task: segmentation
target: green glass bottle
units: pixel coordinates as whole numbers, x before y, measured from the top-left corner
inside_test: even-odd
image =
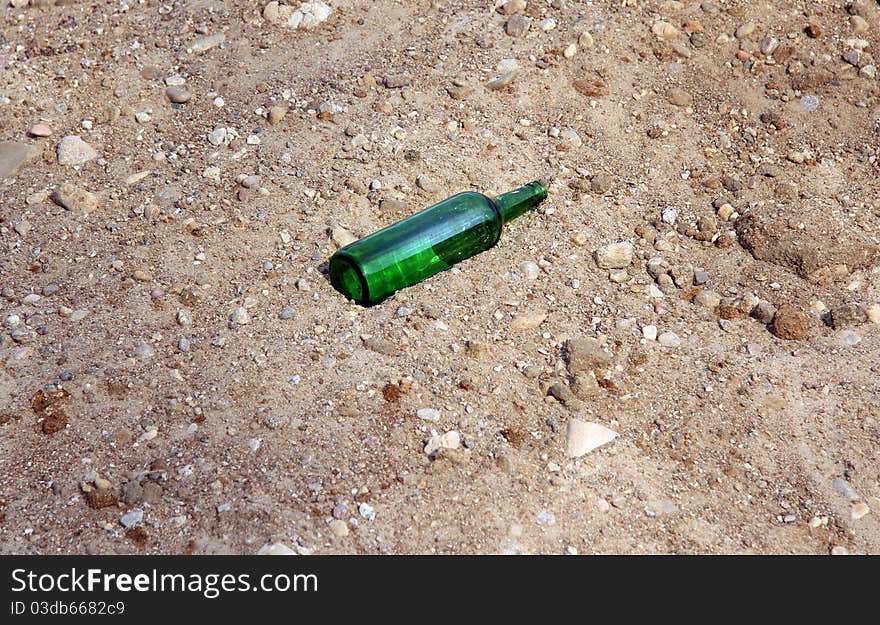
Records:
[[[330,259],[329,272],[332,285],[342,294],[361,305],[370,306],[380,302],[401,289],[417,283],[495,245],[500,238],[503,225],[534,207],[546,198],[546,188],[539,182],[533,182],[520,188],[493,198],[474,192],[460,193],[338,250]]]

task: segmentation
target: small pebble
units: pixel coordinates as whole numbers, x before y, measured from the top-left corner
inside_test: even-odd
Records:
[[[282,543],[278,542],[278,543],[265,544],[257,551],[257,555],[262,556],[294,556],[299,555],[297,551]]]
[[[32,126],[28,131],[28,136],[42,138],[51,136],[53,134],[51,128],[45,124],[39,123]]]
[[[754,22],[749,21],[744,23],[739,26],[735,32],[735,37],[738,39],[743,39],[748,37],[752,35],[756,30],[756,26]]]
[[[661,217],[663,222],[671,225],[675,225],[678,215],[678,210],[673,207],[666,207],[662,212]]]
[[[143,509],[132,509],[123,514],[118,521],[126,528],[129,529],[137,525],[142,522],[144,515]]]
[[[559,382],[550,386],[548,390],[548,394],[564,404],[569,404],[574,402],[575,398],[574,394],[570,388],[565,384]]]
[[[606,269],[622,269],[627,267],[631,264],[634,252],[634,247],[628,240],[607,245],[597,249],[594,253],[594,257],[597,265],[601,268]]]
[[[459,433],[453,430],[442,435],[434,434],[428,439],[423,452],[430,456],[440,449],[450,449],[454,450],[459,448],[461,443],[461,438]]]
[[[529,280],[534,280],[538,278],[540,274],[540,270],[537,264],[530,261],[526,261],[520,264],[519,268],[525,278]]]
[[[183,327],[187,327],[192,326],[193,320],[192,313],[186,308],[178,310],[176,318],[178,324]]]
[[[851,347],[860,343],[862,339],[861,335],[852,330],[840,330],[834,334],[834,341],[838,346],[845,347]]]
[[[329,527],[334,536],[341,538],[347,536],[350,530],[346,522],[338,519],[334,519],[329,522]]]
[[[432,408],[419,408],[417,411],[417,417],[423,420],[433,422],[439,422],[441,415],[440,411],[436,409]]]
[[[678,29],[670,23],[661,20],[654,23],[652,27],[652,31],[660,40],[673,40],[677,38],[680,33]]]
[[[348,506],[343,503],[341,504],[337,504],[332,510],[332,514],[333,518],[340,520],[347,521],[350,517],[350,512]]]
[[[269,108],[267,116],[268,121],[272,125],[276,125],[280,123],[286,116],[289,108],[285,105],[277,105]]]
[[[515,14],[508,19],[505,25],[505,32],[512,37],[522,37],[529,30],[531,23],[531,18],[519,14]]]
[[[773,305],[768,302],[760,302],[750,311],[750,315],[759,322],[768,325],[772,323],[775,317],[777,310]]]
[[[497,76],[486,82],[484,86],[489,90],[496,91],[503,89],[513,83],[518,74],[518,71],[508,71]]]
[[[609,271],[609,280],[614,283],[619,284],[625,283],[629,281],[629,275],[625,269],[618,269]]]
[[[527,0],[508,0],[498,7],[497,11],[504,15],[511,15],[523,12],[527,7]]]
[[[716,308],[721,302],[721,296],[713,291],[707,290],[701,290],[694,298],[694,303],[707,308],[712,309]]]
[[[225,35],[221,33],[200,38],[192,43],[189,48],[193,53],[203,53],[225,42]]]
[[[537,328],[547,317],[547,312],[536,312],[538,311],[520,314],[513,318],[510,324],[511,329],[519,331]]]
[[[235,308],[230,315],[230,323],[236,325],[236,326],[249,324],[251,320],[250,316],[247,310],[242,306],[238,306],[240,307]]]
[[[598,423],[584,421],[575,417],[569,420],[566,432],[566,454],[572,458],[578,458],[594,450],[599,447],[611,442],[619,436],[617,433]]]
[[[358,512],[361,517],[369,521],[375,520],[376,516],[376,512],[374,508],[370,505],[364,502],[358,505]]]
[[[665,347],[672,348],[677,348],[681,345],[681,341],[679,337],[673,332],[664,332],[658,336],[658,342]]]
[[[859,495],[849,482],[843,478],[839,477],[836,477],[832,479],[831,485],[833,490],[838,494],[850,501],[857,501],[861,498]]]
[[[871,510],[868,505],[864,502],[857,502],[852,506],[851,513],[851,518],[854,520],[858,520],[864,517],[869,514]]]
[[[537,524],[543,526],[551,526],[556,524],[556,517],[550,511],[542,510],[537,514],[536,519]]]
[[[190,101],[192,97],[192,94],[184,88],[175,86],[171,86],[166,89],[166,95],[172,103],[184,104]]]
[[[818,109],[820,102],[818,97],[814,95],[806,95],[800,98],[800,105],[804,110],[808,112],[812,112]]]

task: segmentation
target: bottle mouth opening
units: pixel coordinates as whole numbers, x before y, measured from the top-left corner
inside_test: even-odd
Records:
[[[330,260],[329,271],[331,283],[334,288],[348,298],[362,305],[368,300],[369,289],[363,275],[354,263],[345,256],[337,253]]]

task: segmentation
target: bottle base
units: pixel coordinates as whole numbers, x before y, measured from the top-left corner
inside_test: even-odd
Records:
[[[331,258],[329,266],[329,273],[332,286],[343,295],[361,305],[370,305],[367,284],[362,274],[355,264],[342,255],[336,254]]]

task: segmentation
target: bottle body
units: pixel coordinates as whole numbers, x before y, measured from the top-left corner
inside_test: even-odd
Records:
[[[382,301],[400,289],[417,283],[495,245],[500,238],[506,211],[514,217],[525,210],[521,204],[524,199],[537,205],[546,195],[546,190],[539,185],[527,198],[518,196],[503,203],[483,195],[475,192],[460,193],[340,249],[330,260],[330,279],[335,289],[359,304],[369,306]]]

